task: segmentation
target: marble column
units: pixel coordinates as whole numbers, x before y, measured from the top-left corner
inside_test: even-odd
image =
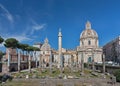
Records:
[[[10,52],[8,48],[7,52],[8,50],[8,72],[10,72]]]
[[[20,51],[18,51],[18,72],[20,72]]]
[[[29,51],[29,73],[31,73],[31,56]]]
[[[59,62],[58,67],[61,67],[62,70],[62,36],[61,29],[59,29],[58,38],[58,46],[59,58]]]

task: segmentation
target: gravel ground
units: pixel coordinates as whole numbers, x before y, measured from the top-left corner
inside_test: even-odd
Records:
[[[15,79],[11,82],[6,83],[6,85],[4,86],[10,86],[8,85],[13,86],[120,86],[120,83],[116,83],[115,85],[112,85],[110,80],[103,79],[97,78],[88,78],[90,79],[86,78],[82,78],[78,79]]]

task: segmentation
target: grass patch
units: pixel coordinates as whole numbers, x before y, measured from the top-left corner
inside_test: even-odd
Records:
[[[59,69],[54,69],[53,68],[52,73],[50,73],[51,78],[52,77],[55,77],[59,75],[60,73]]]
[[[85,69],[84,72],[86,74],[90,74],[91,72],[91,70]]]
[[[12,77],[13,76],[16,78],[26,78],[26,74],[27,75],[31,78],[42,78],[49,77],[58,78],[61,72],[60,71],[58,68],[52,68],[50,73],[50,69],[49,68],[39,69],[40,68],[36,69],[30,73],[28,71],[17,73],[12,73]],[[65,67],[62,74],[64,75],[62,76],[71,76],[79,78],[80,77],[87,77],[85,76],[90,77],[100,77],[100,74],[102,73],[98,73],[94,72],[99,75],[96,75],[92,74],[92,71],[87,69],[84,70],[84,76],[79,75],[81,74],[80,70],[71,70],[70,68],[66,67]]]

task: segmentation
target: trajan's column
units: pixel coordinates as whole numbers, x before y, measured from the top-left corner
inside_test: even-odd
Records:
[[[62,36],[61,29],[59,29],[58,38],[58,46],[59,58],[58,68],[60,68],[61,67],[62,69]]]

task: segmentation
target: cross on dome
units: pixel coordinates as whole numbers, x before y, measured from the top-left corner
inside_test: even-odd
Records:
[[[48,38],[47,38],[43,41],[46,43],[48,43]]]

